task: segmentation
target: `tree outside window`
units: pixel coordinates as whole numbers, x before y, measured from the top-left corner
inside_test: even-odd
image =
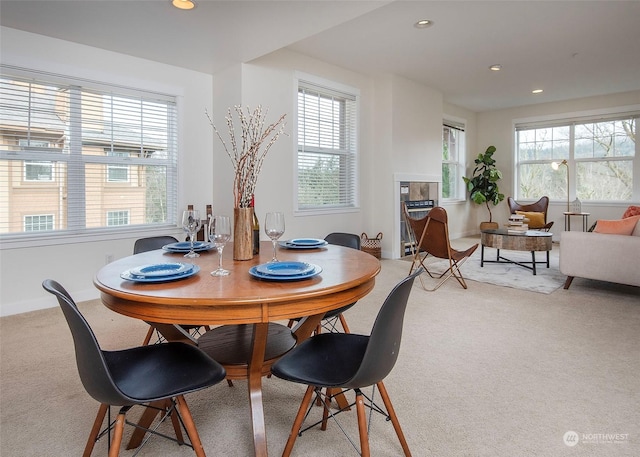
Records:
[[[626,202],[640,198],[634,195],[634,169],[639,168],[636,140],[636,124],[637,116],[629,116],[600,121],[565,121],[546,126],[516,127],[518,198],[525,199],[537,199],[544,194],[555,200],[567,199],[567,195],[585,201],[617,201]],[[553,170],[550,163],[567,160],[569,171],[571,188],[567,189],[566,174]]]

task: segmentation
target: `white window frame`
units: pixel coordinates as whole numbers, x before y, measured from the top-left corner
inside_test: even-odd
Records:
[[[106,182],[111,183],[126,183],[130,182],[130,169],[129,165],[123,164],[116,164],[110,163],[107,166]],[[129,155],[126,151],[106,151],[106,155],[110,157],[118,157],[122,160],[128,159]],[[120,171],[125,169],[126,173],[126,179],[113,179],[111,173],[113,171]]]
[[[106,226],[111,227],[116,227],[130,225],[130,210],[111,210],[106,212]],[[112,223],[117,220],[119,222],[126,219],[126,223]]]
[[[146,83],[140,82],[137,87],[125,87],[118,82],[112,83],[106,75],[103,81],[99,81],[2,64],[0,64],[1,74],[10,78],[30,80],[40,83],[66,85],[70,87],[80,87],[105,92],[113,91],[114,94],[133,95],[154,100],[173,101],[172,123],[167,130],[171,138],[171,151],[160,159],[153,157],[131,157],[126,159],[130,165],[159,166],[166,169],[166,218],[165,222],[112,227],[84,228],[84,226],[70,226],[63,230],[54,230],[47,233],[26,232],[10,232],[0,234],[0,250],[11,249],[27,246],[41,246],[97,240],[116,239],[152,233],[165,233],[176,228],[176,219],[178,199],[178,143],[177,136],[180,129],[180,90],[177,86],[174,93],[163,92],[167,88],[159,86],[156,92],[145,87]],[[15,151],[0,147],[0,160],[27,160],[51,162],[54,170],[54,182],[60,175],[60,166],[70,166],[72,162],[76,166],[84,167],[86,163],[95,163],[107,165],[116,158],[70,154],[68,150],[62,150],[51,144],[41,145],[36,141],[24,139],[31,142],[25,145],[21,140],[21,150]],[[81,182],[69,176],[67,183],[69,187],[77,186]],[[79,200],[84,203],[84,197]]]
[[[359,145],[360,91],[356,88],[305,73],[296,72],[294,80],[294,123],[293,134],[296,151],[294,158],[294,215],[299,216],[309,216],[321,214],[335,214],[359,211]],[[298,170],[300,150],[298,130],[299,126],[298,111],[298,95],[300,87],[311,87],[324,95],[331,95],[352,97],[354,101],[353,107],[355,111],[352,130],[349,134],[353,144],[350,150],[352,155],[347,166],[345,186],[349,187],[348,194],[348,201],[338,205],[312,206],[304,206],[300,205],[298,188],[299,178]]]
[[[533,200],[533,198],[526,198],[521,195],[519,178],[520,174],[519,165],[540,164],[551,167],[551,162],[560,162],[566,158],[569,183],[568,195],[561,198],[552,198],[552,202],[562,202],[575,200],[577,193],[577,169],[580,163],[599,161],[597,158],[576,158],[574,146],[574,125],[586,122],[604,122],[610,120],[636,117],[636,136],[638,131],[638,124],[640,113],[640,104],[602,109],[568,113],[556,115],[517,119],[513,120],[514,161],[513,178],[514,198],[522,201]],[[565,126],[570,127],[570,140],[569,151],[567,155],[536,160],[528,160],[520,161],[519,152],[518,130],[534,128],[556,127]],[[620,160],[632,161],[632,174],[633,178],[631,199],[627,200],[594,200],[580,199],[584,202],[596,204],[603,203],[623,206],[640,200],[640,146],[636,140],[634,157],[624,157],[602,158],[601,161]]]
[[[24,160],[24,173],[23,180],[26,182],[51,182],[55,181],[55,177],[54,172],[55,168],[54,166],[54,162],[50,161],[36,160]],[[30,179],[28,169],[31,166],[47,167],[50,170],[48,175],[44,175],[38,174],[38,179]],[[48,176],[48,179],[41,179],[41,176]]]
[[[55,216],[52,214],[38,214],[34,215],[27,215],[23,216],[23,223],[24,231],[28,233],[36,232],[49,231],[54,230],[55,226]],[[27,218],[38,218],[39,220],[37,225],[40,226],[42,225],[41,219],[44,218],[51,219],[44,222],[46,225],[52,227],[50,228],[41,229],[35,230],[27,230]],[[33,219],[30,224],[33,228]]]
[[[466,200],[466,191],[462,177],[465,176],[466,166],[466,120],[451,116],[445,116],[443,120],[443,149],[444,147],[444,132],[445,128],[455,129],[460,133],[455,160],[445,160],[443,154],[442,162],[443,166],[442,172],[443,184],[441,187],[441,197],[443,202],[454,202]],[[456,178],[453,182],[455,189],[453,195],[447,198],[444,197],[444,164],[455,166],[456,172]]]

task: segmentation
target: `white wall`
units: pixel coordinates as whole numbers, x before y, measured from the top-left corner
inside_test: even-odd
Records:
[[[0,31],[0,55],[1,63],[99,81],[106,81],[127,86],[178,95],[180,116],[179,147],[182,158],[179,164],[179,208],[191,203],[201,208],[212,201],[212,173],[213,163],[211,130],[204,112],[205,108],[211,110],[212,90],[212,76],[111,52],[2,27]],[[151,235],[147,232],[105,240],[97,240],[90,238],[77,238],[63,245],[9,249],[7,244],[3,244],[0,254],[0,314],[5,315],[56,306],[53,296],[44,292],[40,283],[46,278],[53,278],[62,283],[78,301],[99,296],[92,282],[94,273],[105,264],[106,253],[118,258],[131,254],[135,238]],[[177,228],[174,234],[184,237]]]
[[[492,143],[497,149],[494,157],[497,161],[497,165],[504,175],[500,185],[500,189],[505,196],[514,195],[514,187],[515,177],[513,171],[515,156],[514,120],[518,119],[569,114],[593,110],[636,105],[640,103],[640,91],[635,91],[604,96],[592,97],[562,102],[548,103],[482,113],[477,114],[477,142],[478,150],[483,150]],[[590,212],[589,221],[589,226],[598,219],[619,219],[629,204],[638,204],[638,202],[603,205],[588,204],[583,202],[582,207],[583,212]],[[548,219],[554,221],[554,226],[551,231],[554,232],[554,240],[558,239],[560,233],[564,228],[564,217],[562,212],[566,210],[566,200],[551,202],[549,211]],[[508,209],[506,202],[497,207],[493,214],[496,221],[507,220],[508,216]],[[571,223],[572,229],[581,229],[581,220],[574,218]],[[480,219],[487,213],[484,207],[480,208],[476,206],[475,211],[481,210]]]

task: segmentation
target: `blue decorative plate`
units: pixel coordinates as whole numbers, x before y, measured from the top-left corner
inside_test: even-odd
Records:
[[[284,276],[280,275],[265,274],[257,271],[257,266],[251,267],[249,273],[254,277],[259,279],[275,281],[291,281],[302,280],[314,277],[315,276],[322,272],[322,268],[317,265],[312,265],[314,269],[308,272],[308,273]]]
[[[279,242],[279,245],[284,248],[291,249],[315,249],[323,247],[329,244],[326,240],[308,239],[293,239],[295,240],[283,241]],[[304,240],[307,242],[302,242],[299,240]]]
[[[187,263],[163,263],[161,264],[157,264],[145,265],[130,269],[129,272],[133,275],[147,278],[151,277],[168,276],[187,273],[193,268],[193,264]]]
[[[287,243],[300,246],[309,246],[313,245],[315,246],[324,244],[328,243],[325,240],[312,238],[296,238],[288,241],[287,242]]]
[[[308,274],[310,272],[314,270],[314,265],[305,262],[287,261],[279,261],[277,262],[270,262],[256,266],[256,271],[261,274],[279,276],[292,276]]]
[[[168,244],[163,246],[162,249],[169,252],[184,253],[189,252],[191,247],[188,241],[179,242]],[[194,251],[199,252],[213,249],[216,247],[211,243],[200,241],[194,241]]]
[[[148,283],[152,283],[173,281],[182,279],[190,277],[198,273],[200,270],[199,266],[195,265],[190,270],[180,274],[173,274],[166,276],[158,276],[148,277],[138,276],[131,273],[131,270],[128,270],[121,273],[120,277],[123,279],[135,282]]]

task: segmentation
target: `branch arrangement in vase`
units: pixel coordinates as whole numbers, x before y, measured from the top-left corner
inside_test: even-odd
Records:
[[[235,172],[233,194],[234,192],[234,208],[241,208],[250,207],[257,180],[264,160],[271,147],[284,132],[286,113],[275,122],[266,126],[265,120],[268,113],[260,104],[252,112],[248,107],[244,109],[239,104],[234,107],[240,132],[237,136],[233,113],[230,107],[225,118],[227,124],[229,139],[227,143],[216,127],[208,113],[205,111],[211,125],[224,147],[226,152],[230,158]]]

